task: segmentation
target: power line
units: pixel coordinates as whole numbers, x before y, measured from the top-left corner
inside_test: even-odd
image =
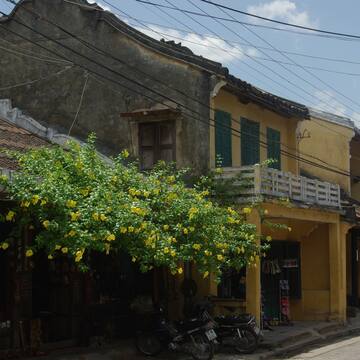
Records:
[[[227,6],[208,0],[198,0],[227,10],[228,10],[248,16],[252,17],[266,21],[275,23],[292,27],[301,29],[320,33],[325,34],[351,38],[360,39],[360,35],[350,34],[332,31],[327,30],[323,30],[305,26],[299,25],[294,24],[278,20],[272,19],[254,14],[240,10]]]
[[[15,84],[3,87],[0,88],[0,91],[3,91],[12,89],[24,86],[34,85],[33,84],[59,75],[67,71],[72,68],[74,67],[72,66],[67,66],[59,71],[58,71],[49,75],[32,80]]]
[[[360,104],[355,101],[346,95],[345,95],[334,87],[326,82],[316,75],[310,71],[306,69],[303,65],[299,64],[292,59],[292,58],[287,55],[283,53],[264,38],[258,34],[253,30],[248,28],[247,26],[242,24],[243,27],[250,32],[255,36],[264,42],[273,49],[287,59],[293,64],[297,66],[299,66],[308,74],[316,79],[329,88],[334,91],[339,95],[356,105],[360,107]],[[304,79],[305,82],[319,91],[321,91],[321,89]],[[219,8],[220,10],[228,16],[229,16],[234,19],[235,19],[233,16],[220,7]],[[349,106],[348,106],[352,111],[357,112]],[[191,3],[191,0],[187,0],[190,1]]]
[[[49,20],[42,18],[45,21],[58,28],[70,36],[81,42],[83,44],[89,48],[95,51],[99,52],[112,58],[119,61],[125,65],[131,67],[130,65],[123,61],[100,49],[83,40],[78,37],[57,24]],[[318,158],[311,156],[313,155],[306,154],[306,156],[312,157],[330,166],[334,166],[329,164]],[[26,10],[36,16],[41,18],[41,16],[40,15],[29,10]],[[293,149],[286,145],[287,144],[282,144],[286,147],[297,152],[298,151],[297,149]],[[213,111],[215,111],[215,109],[213,109],[207,105],[203,105],[205,106],[209,109]],[[187,109],[201,116],[201,114],[192,110],[194,109]],[[233,119],[234,121],[239,123],[239,121],[235,119]],[[140,71],[143,74],[149,76],[149,75],[145,73]],[[153,79],[158,82],[160,81],[154,78]],[[265,137],[267,135],[263,134],[261,134]],[[184,105],[180,104],[179,105],[184,107]],[[139,71],[140,70],[136,69],[135,70],[139,72]],[[160,96],[164,96],[161,93]],[[172,101],[174,100],[170,99],[168,100]],[[251,136],[251,133],[247,135]],[[177,89],[172,88],[176,91]],[[184,93],[182,94],[186,96]],[[343,171],[342,168],[341,171]],[[74,52],[72,49],[71,50]],[[201,104],[199,101],[198,102]]]
[[[267,69],[282,79],[296,88],[300,89],[304,93],[305,93],[310,97],[311,101],[314,105],[313,98],[316,97],[320,101],[324,102],[328,107],[337,111],[337,108],[331,104],[323,101],[323,100],[293,82],[284,76],[278,73],[268,66],[255,59],[251,55],[246,55],[254,61]],[[217,22],[227,29],[239,38],[251,45],[253,44],[246,39],[241,36],[226,25],[216,19],[213,20]],[[211,29],[195,19],[189,14],[185,13],[185,16],[189,17],[193,21],[204,28],[209,31],[216,36],[219,35]],[[314,87],[319,91],[323,91],[322,90],[313,85],[305,79],[304,79],[292,70],[288,69],[283,65],[278,64],[283,68],[301,80],[307,82]],[[169,4],[179,11],[183,11],[172,4],[169,0],[164,0]],[[276,60],[267,54],[263,51],[260,51],[264,54],[276,62]],[[205,15],[209,15],[205,11],[199,8]],[[196,4],[195,6],[190,0],[187,1],[194,5],[194,6],[198,8]],[[103,0],[108,4],[110,4],[105,0]],[[301,95],[300,98],[304,99]]]
[[[244,24],[251,26],[260,27],[274,30],[283,31],[294,33],[302,35],[316,36],[324,38],[328,38],[333,39],[345,41],[359,41],[359,39],[353,38],[349,38],[338,36],[311,33],[296,31],[288,30],[290,29],[277,28],[266,26],[248,23],[242,21],[225,18],[212,15],[205,15],[198,12],[188,10],[184,9],[179,10],[181,11],[190,14],[203,17],[208,17],[233,23],[237,23]],[[173,10],[176,10],[180,11],[175,7],[173,7],[148,1],[142,0],[135,0],[138,2]]]
[[[99,64],[98,62],[55,40],[53,40],[48,36],[15,19],[14,21],[34,32],[44,37],[50,41],[57,43],[60,46],[69,50],[78,55],[123,78],[134,84],[160,96],[186,109],[186,106],[183,105],[163,94],[160,94],[152,89],[114,70],[109,68],[103,64]],[[146,94],[117,81],[85,66],[85,65],[74,62],[77,66],[118,85],[145,98],[158,102],[158,100]],[[323,165],[315,163],[306,159],[301,158],[294,154],[281,150],[281,154],[288,157],[314,166],[320,168],[346,176],[350,175],[344,172],[335,170]],[[7,31],[16,35],[62,58],[68,60],[65,56],[43,46],[7,28],[0,24],[0,26]],[[205,121],[190,114],[187,114],[197,121],[199,121],[211,126],[216,126],[210,122],[215,120],[209,118],[209,122]],[[232,134],[234,133],[242,135],[240,131],[231,127],[221,124],[219,125],[230,130]],[[261,147],[267,147],[266,143],[260,140],[259,142]],[[195,113],[194,109],[190,109],[191,112]],[[169,105],[162,102],[163,105]]]

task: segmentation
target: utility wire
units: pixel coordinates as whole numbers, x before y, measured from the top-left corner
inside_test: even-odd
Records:
[[[228,10],[248,16],[252,17],[266,21],[275,23],[292,27],[301,29],[320,33],[325,34],[351,38],[360,39],[360,35],[343,33],[339,32],[318,29],[314,28],[290,23],[261,16],[250,13],[217,3],[213,1],[207,0],[198,0],[212,5],[213,5],[220,8]]]
[[[140,83],[133,79],[131,79],[124,75],[102,64],[100,64],[96,61],[57,41],[52,39],[48,36],[15,19],[12,19],[17,23],[40,35],[66,49],[71,51],[79,56],[84,58],[98,65],[138,86],[158,95],[186,109],[186,107],[165,95],[164,94],[160,94],[152,89]],[[120,86],[130,91],[148,99],[159,102],[158,100],[141,91],[131,88],[123,83],[121,83],[114,79],[106,76],[80,63],[72,62],[79,67],[88,71]],[[281,154],[288,157],[314,166],[320,168],[346,176],[350,176],[350,174],[332,169],[329,167],[321,165],[300,157],[294,154],[281,150]],[[7,28],[2,23],[0,26],[5,29],[5,30],[18,36],[62,58],[68,60],[64,55],[47,48],[35,42],[12,30]],[[229,129],[232,133],[235,132],[236,136],[240,137],[241,131],[228,126],[224,126],[223,124],[219,124],[221,127]],[[211,126],[216,127],[211,122],[214,119],[209,119],[210,123],[192,115],[188,114],[192,118],[197,121],[199,121]],[[260,140],[260,146],[267,148],[267,144]],[[161,102],[164,105],[171,107],[167,103]],[[192,112],[195,112],[191,109]]]
[[[75,115],[74,119],[70,127],[68,132],[68,136],[70,136],[72,129],[76,122],[81,109],[85,92],[88,82],[89,77],[89,73],[86,71],[85,77],[85,81],[83,87],[80,99],[76,114]]]
[[[20,87],[32,85],[38,82],[52,78],[52,77],[60,75],[65,72],[74,67],[72,66],[68,66],[61,70],[46,76],[36,79],[28,81],[15,84],[3,87],[0,88],[0,91],[3,91],[12,89]]]
[[[331,104],[323,101],[318,97],[293,82],[286,77],[280,74],[275,71],[270,67],[255,59],[249,55],[252,60],[264,67],[282,79],[296,88],[300,89],[302,92],[307,94],[310,98],[311,103],[315,104],[313,98],[316,97],[330,108],[331,108],[337,111],[337,108]],[[188,14],[183,14],[199,25],[212,33],[216,36],[218,36],[218,34],[207,26],[206,26]],[[241,36],[226,25],[219,21],[215,19],[214,21],[216,21],[227,29],[241,39],[245,41],[250,45],[252,45],[252,43],[246,39]],[[283,68],[297,77],[301,80],[304,79],[291,70],[287,69],[284,65],[278,64]],[[173,9],[180,9],[173,4],[168,0],[164,0],[169,4],[175,8]],[[276,60],[264,52],[262,52],[264,55],[269,57],[274,60]],[[206,15],[208,14],[204,10],[200,9]],[[187,1],[193,4],[190,0]],[[322,90],[318,88],[319,92]],[[108,4],[110,3],[105,0]],[[303,99],[305,98],[299,96]]]
[[[291,55],[312,59],[321,60],[331,62],[343,63],[355,65],[360,65],[360,62],[347,59],[330,57],[313,55],[281,49],[281,52]],[[175,26],[170,23],[169,20],[164,17],[160,17],[165,20],[171,26],[166,26],[162,24],[134,17],[133,16],[121,15],[122,18],[133,20],[137,22],[144,22],[149,28],[149,25],[154,25],[154,26],[183,33],[185,34],[189,34],[189,31]],[[214,38],[222,41],[226,41],[233,44],[238,44],[247,47],[251,49],[261,49],[274,52],[276,51],[270,47],[255,45],[250,46],[244,42],[233,40],[226,39],[222,37],[216,37],[212,35],[203,33],[196,32],[196,31],[192,29],[191,34],[197,35],[202,38],[209,37],[214,37]],[[167,36],[184,41],[190,42],[184,39],[162,31],[158,31],[162,35]],[[142,1],[140,4],[147,8],[150,11],[155,14],[154,10],[151,10],[150,6],[145,4]],[[64,0],[65,2],[80,6],[81,7],[88,8],[83,5],[74,3],[68,0]],[[246,25],[250,26],[255,24],[246,23]],[[156,14],[159,18],[161,15]],[[194,44],[200,45],[200,43],[196,43]],[[98,8],[97,11],[101,11]]]
[[[76,38],[76,35],[72,34],[65,29],[54,23],[48,20],[44,19],[42,20],[46,21],[54,26],[58,27],[60,29],[64,32],[70,35],[71,36]],[[32,12],[29,9],[28,12],[30,12],[34,14],[38,17],[40,17],[40,15],[36,13]],[[51,40],[54,42],[59,43],[59,42],[55,40]],[[60,43],[60,46],[66,47],[65,46]],[[251,134],[246,134],[249,136],[254,136]],[[41,34],[46,38],[49,38],[45,36],[46,35]],[[194,112],[193,109],[188,109],[193,112]],[[22,24],[22,25],[28,27],[24,24]],[[76,53],[75,51],[71,49],[72,51]],[[212,119],[211,119],[209,120],[216,121]],[[326,165],[333,166],[329,164],[328,164]],[[178,104],[181,106],[184,106],[180,104]],[[296,151],[297,151],[297,149],[293,149]],[[201,114],[197,113],[198,114],[201,116]],[[31,29],[34,31],[36,30]],[[324,162],[321,160],[320,160],[320,161]],[[169,100],[172,101],[174,100]],[[292,153],[291,155],[293,155]],[[342,169],[341,171],[343,171]]]
[[[333,39],[345,41],[354,41],[358,42],[360,40],[356,38],[350,38],[338,36],[321,34],[316,34],[308,32],[300,31],[293,31],[288,29],[278,28],[248,23],[242,21],[236,20],[236,21],[231,19],[210,15],[205,15],[198,12],[187,10],[182,8],[181,11],[190,14],[203,17],[209,17],[213,19],[223,20],[224,21],[234,23],[241,23],[245,24],[249,26],[253,26],[265,28],[274,30],[290,32],[302,35],[317,36],[324,38],[328,38]],[[136,0],[137,2],[157,6],[168,9],[173,10],[178,10],[174,7],[143,0]]]
[[[243,27],[256,37],[264,42],[278,53],[284,57],[288,60],[293,64],[300,67],[308,74],[335,92],[339,95],[346,99],[360,108],[360,104],[341,92],[331,85],[322,79],[312,72],[306,69],[303,65],[299,64],[286,54],[282,53],[279,49],[274,46],[267,40],[245,25],[242,24]],[[302,79],[304,81],[315,89],[321,92],[321,89],[313,84],[309,81]],[[232,15],[220,7],[218,9],[228,16],[235,19]],[[357,112],[354,109],[347,105],[353,112]],[[194,3],[190,0],[187,0],[192,3]]]

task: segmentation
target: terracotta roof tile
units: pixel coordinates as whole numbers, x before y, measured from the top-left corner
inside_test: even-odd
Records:
[[[35,147],[45,146],[49,145],[49,142],[41,138],[22,128],[8,122],[0,117],[0,168],[16,169],[17,166],[14,160],[10,159],[3,151],[6,150],[10,150],[25,151]]]

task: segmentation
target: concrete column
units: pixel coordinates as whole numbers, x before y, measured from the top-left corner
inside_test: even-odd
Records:
[[[330,270],[329,268],[330,278],[330,320],[335,320],[345,322],[346,320],[346,246],[346,237],[347,229],[341,226],[340,221],[333,224],[329,224],[329,262]]]
[[[258,325],[260,324],[261,306],[261,297],[260,264],[260,260],[255,266],[247,267],[246,286],[246,312],[253,314],[256,318]],[[256,225],[258,234],[261,235],[261,220],[259,215],[255,210],[248,216],[248,222]],[[258,241],[260,242],[260,238]]]

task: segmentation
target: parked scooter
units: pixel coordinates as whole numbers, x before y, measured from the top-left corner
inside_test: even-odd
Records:
[[[162,309],[160,309],[155,326],[149,331],[141,332],[137,333],[136,344],[138,350],[145,355],[153,356],[158,354],[167,347],[169,350],[188,353],[196,360],[211,360],[214,355],[214,341],[216,341],[217,336],[214,330],[215,325],[211,319],[195,319],[179,322],[170,322],[165,317]]]
[[[215,322],[217,326],[215,330],[218,337],[217,338],[218,343],[223,346],[229,346],[235,349],[238,353],[247,354],[253,353],[258,348],[258,344],[261,337],[261,330],[257,327],[255,317],[249,314],[235,315],[212,317],[210,314],[210,310],[213,305],[208,302],[197,304],[197,311],[201,319]]]

